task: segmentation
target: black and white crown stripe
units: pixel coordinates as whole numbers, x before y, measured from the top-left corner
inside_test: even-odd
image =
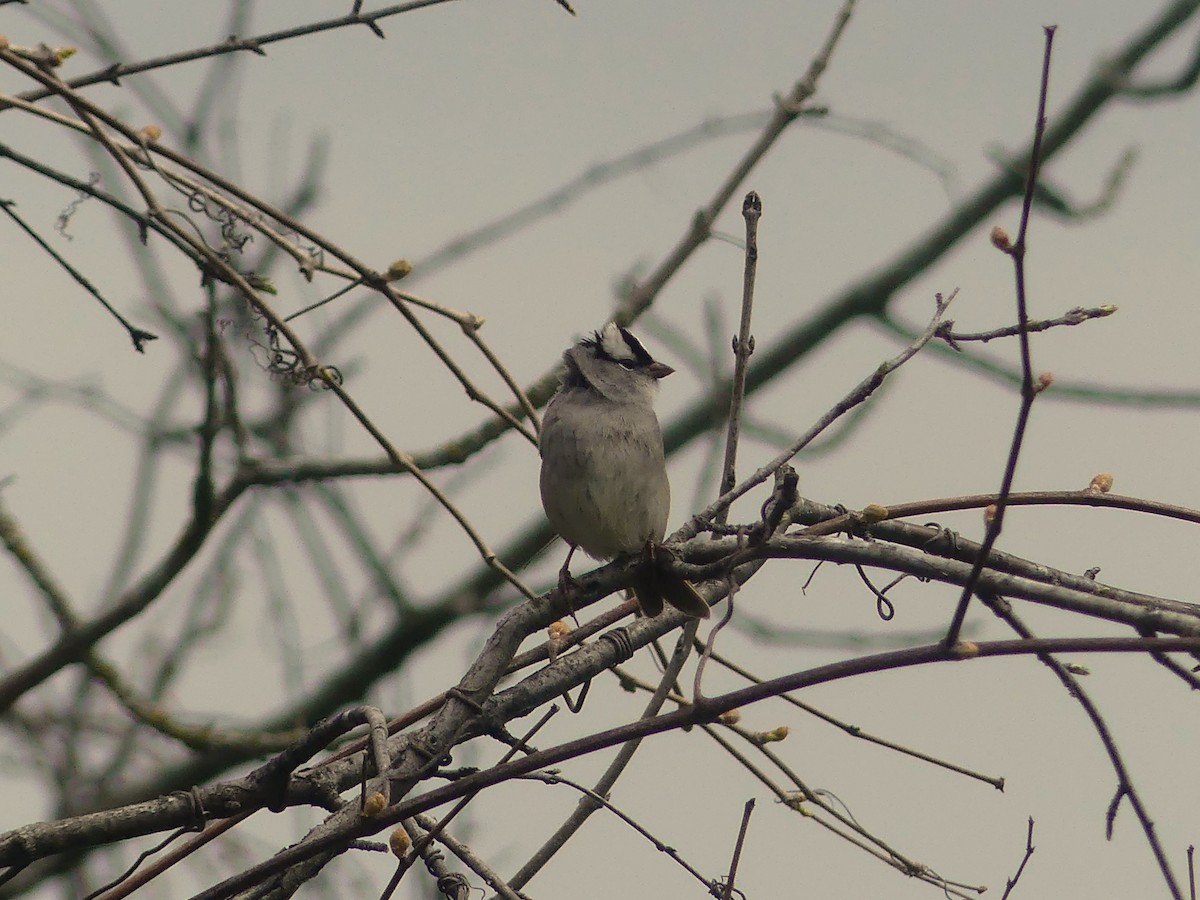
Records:
[[[628,367],[635,366],[648,366],[654,362],[653,358],[640,342],[629,330],[610,322],[603,330],[595,332],[593,337],[584,339],[583,343],[595,350],[598,356]]]

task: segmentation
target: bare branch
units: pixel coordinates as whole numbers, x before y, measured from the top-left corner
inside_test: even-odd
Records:
[[[997,502],[989,510],[989,520],[981,552],[972,575],[965,585],[945,638],[946,648],[951,648],[958,640],[975,584],[987,561],[988,553],[1001,533],[1008,496],[1011,491],[1029,417],[1037,392],[1034,384],[1028,328],[1028,314],[1024,265],[1027,235],[1039,168],[1042,163],[1042,143],[1046,127],[1046,108],[1049,86],[1050,65],[1055,27],[1049,26],[1044,29],[1045,43],[1037,115],[1027,173],[1027,179],[1018,235],[1015,243],[1007,246],[1008,238],[1002,231],[993,230],[993,242],[1012,257],[1015,275],[1018,328],[1022,370],[1021,403],[1019,408]]]

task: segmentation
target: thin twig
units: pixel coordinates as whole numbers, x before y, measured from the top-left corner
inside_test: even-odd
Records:
[[[754,298],[754,288],[758,256],[757,241],[757,226],[762,213],[762,204],[758,194],[751,190],[744,199],[742,213],[745,223],[745,253],[742,300],[739,330],[733,345],[735,364],[730,396],[725,452],[719,494],[725,494],[736,486],[736,460],[745,393],[746,376],[755,341],[750,332]],[[728,507],[723,507],[713,519],[718,525],[727,522]]]
[[[131,895],[147,883],[213,840],[235,827],[249,817],[253,811],[249,811],[223,820],[207,823],[199,833],[191,837],[174,849],[135,871],[131,871],[108,891],[97,898],[97,900],[120,900]]]
[[[345,15],[244,38],[232,36],[218,44],[157,57],[134,63],[116,63],[105,68],[70,80],[67,84],[74,89],[100,83],[120,84],[120,79],[129,75],[177,65],[187,62],[233,53],[251,52],[261,56],[266,55],[263,48],[271,44],[339,28],[354,26],[367,26],[379,36],[383,36],[378,23],[382,19],[446,2],[451,0],[411,0],[365,13],[355,11]],[[51,95],[52,90],[26,92],[21,98],[30,101],[39,100]]]
[[[791,705],[841,730],[852,737],[874,744],[988,784],[1003,792],[1005,785],[1004,777],[990,776],[866,732],[860,726],[851,724],[835,717],[801,700],[789,693],[783,693],[780,698]],[[751,673],[748,669],[719,654],[711,654],[713,661],[752,683],[761,683],[764,679]]]
[[[1182,408],[1193,409],[1200,405],[1200,392],[1185,389],[1161,388],[1143,388],[1126,385],[1078,381],[1063,379],[1055,379],[1054,390],[1046,395],[1046,400],[1099,404],[1110,407],[1123,405],[1135,407],[1142,411],[1151,408]],[[979,373],[1003,384],[1020,386],[1020,373],[986,356],[965,351],[957,351],[936,341],[928,348],[928,352],[953,361],[963,371]],[[912,340],[917,332],[892,314],[886,312],[871,317],[870,322],[879,326],[884,332],[905,342]]]
[[[690,520],[672,536],[670,540],[686,540],[696,535],[722,510],[769,477],[784,465],[827,428],[850,410],[867,400],[887,377],[910,359],[934,337],[946,310],[958,294],[957,288],[945,299],[939,293],[935,298],[935,311],[925,331],[897,356],[882,363],[786,449]]]
[[[684,858],[676,848],[664,842],[613,803],[606,796],[564,777],[557,771],[539,771],[520,777],[524,780],[535,780],[551,786],[563,785],[572,788],[582,794],[580,804],[586,802],[598,809],[606,809],[654,845],[655,849],[667,855],[711,892],[713,886],[701,873]]]
[[[772,117],[754,143],[739,160],[707,204],[697,212],[686,232],[657,268],[630,290],[612,317],[621,324],[626,324],[634,320],[648,308],[661,289],[691,255],[711,234],[712,224],[753,169],[791,123],[805,112],[805,105],[815,93],[821,76],[825,71],[854,11],[855,0],[845,0],[838,12],[823,45],[811,61],[807,70],[786,95],[777,97]]]
[[[1137,791],[1113,736],[1102,716],[1077,678],[1053,655],[1054,651],[1048,649],[1037,652],[1038,659],[1052,671],[1072,698],[1083,708],[1103,746],[1117,777],[1118,786],[1108,812],[1107,835],[1111,841],[1113,823],[1119,802],[1124,797],[1128,798],[1172,897],[1176,900],[1182,900],[1182,894],[1171,870],[1167,855],[1158,838],[1154,824]],[[1017,615],[1004,597],[980,592],[979,597],[995,614],[1017,634],[1032,645],[1039,643],[1033,633]]]
[[[774,782],[751,760],[729,741],[713,725],[702,725],[701,729],[732,758],[740,764],[778,798],[779,802],[817,824],[835,836],[906,875],[946,889],[950,898],[962,898],[967,895],[949,888],[946,881],[927,867],[922,866],[897,853],[878,838],[865,839],[857,833],[806,809],[796,799],[796,792],[786,790]],[[823,812],[827,804],[819,797],[813,797],[811,802]],[[761,745],[755,744],[756,748],[761,749]]]
[[[1035,850],[1033,843],[1034,821],[1032,817],[1028,818],[1027,842],[1024,855],[1014,875],[1010,878],[1006,880],[1006,888],[1000,900],[1007,900],[1018,882]]]
[[[144,353],[145,343],[157,339],[157,335],[132,325],[123,315],[108,302],[94,285],[77,269],[51,246],[14,211],[15,202],[7,200],[0,200],[0,208],[46,252],[65,271],[82,287],[96,299],[127,332],[137,352]]]
[[[533,403],[525,391],[487,343],[482,340],[479,332],[483,323],[483,319],[477,319],[472,323],[460,323],[463,331],[502,379],[513,395],[532,426],[532,434],[518,421],[513,427],[537,447],[537,437],[540,432],[540,418]]]
[[[1046,109],[1049,85],[1050,65],[1055,27],[1044,27],[1045,42],[1037,113],[1017,241],[1006,249],[1013,260],[1022,373],[1021,400],[999,493],[972,576],[964,586],[943,643],[948,651],[958,640],[971,598],[990,551],[1002,531],[1007,498],[1011,490],[1033,402],[1037,394],[1034,386],[1029,336],[1025,269],[1026,241],[1041,158],[1041,146],[1046,127]],[[1007,239],[995,241],[1000,247]]]
[[[731,859],[729,870],[722,893],[722,900],[731,900],[733,893],[737,870],[744,843],[750,817],[755,805],[755,799],[750,797],[745,804],[739,832]]]
[[[1053,328],[1075,326],[1090,320],[1111,316],[1119,310],[1114,304],[1091,308],[1074,307],[1059,317],[1043,320],[1028,320],[1023,328],[1019,325],[1004,326],[990,331],[966,333],[952,331],[954,321],[945,321],[938,333],[939,338],[955,349],[957,343],[974,342],[985,343],[1000,338],[1045,331]]]
[[[326,368],[320,368],[317,374],[329,389],[336,393],[343,404],[382,448],[396,467],[407,472],[421,484],[455,520],[471,541],[486,564],[494,570],[528,599],[537,599],[538,595],[527,586],[522,579],[513,572],[502,562],[462,511],[417,465],[412,456],[397,449],[344,389],[337,379]]]
[[[1013,492],[1008,495],[1007,506],[1075,506],[1120,509],[1193,523],[1200,524],[1200,510],[1150,499],[1085,489],[1074,490]],[[994,493],[931,499],[883,506],[886,513],[879,521],[913,517],[974,508],[982,509],[995,504],[1001,495]]]
[[[1151,658],[1169,672],[1181,680],[1193,691],[1200,690],[1200,678],[1195,673],[1195,669],[1190,669],[1164,654],[1158,653],[1151,653]],[[1138,628],[1138,633],[1145,637],[1152,637],[1157,635],[1156,630],[1147,627]]]
[[[799,806],[803,802],[810,803],[823,812],[829,821],[819,816],[812,817],[830,831],[864,849],[874,848],[889,863],[907,874],[922,872],[932,875],[938,883],[949,883],[929,867],[897,849],[881,836],[874,833],[859,823],[847,806],[828,791],[817,791],[807,785],[770,745],[780,740],[777,729],[767,733],[751,731],[735,724],[731,729],[763,756],[797,788],[784,800],[785,804],[799,812],[807,812]],[[843,808],[835,808],[834,801]]]

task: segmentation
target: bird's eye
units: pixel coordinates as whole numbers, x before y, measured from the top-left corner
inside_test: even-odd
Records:
[[[636,365],[635,361],[631,360],[623,359],[618,361],[619,365],[628,370],[634,369]]]

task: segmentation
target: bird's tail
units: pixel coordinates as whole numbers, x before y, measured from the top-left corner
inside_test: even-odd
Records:
[[[651,564],[642,567],[633,584],[633,589],[643,613],[647,617],[657,616],[663,609],[665,603],[682,612],[695,618],[706,619],[711,616],[711,611],[707,603],[690,583],[674,574],[659,570]]]

